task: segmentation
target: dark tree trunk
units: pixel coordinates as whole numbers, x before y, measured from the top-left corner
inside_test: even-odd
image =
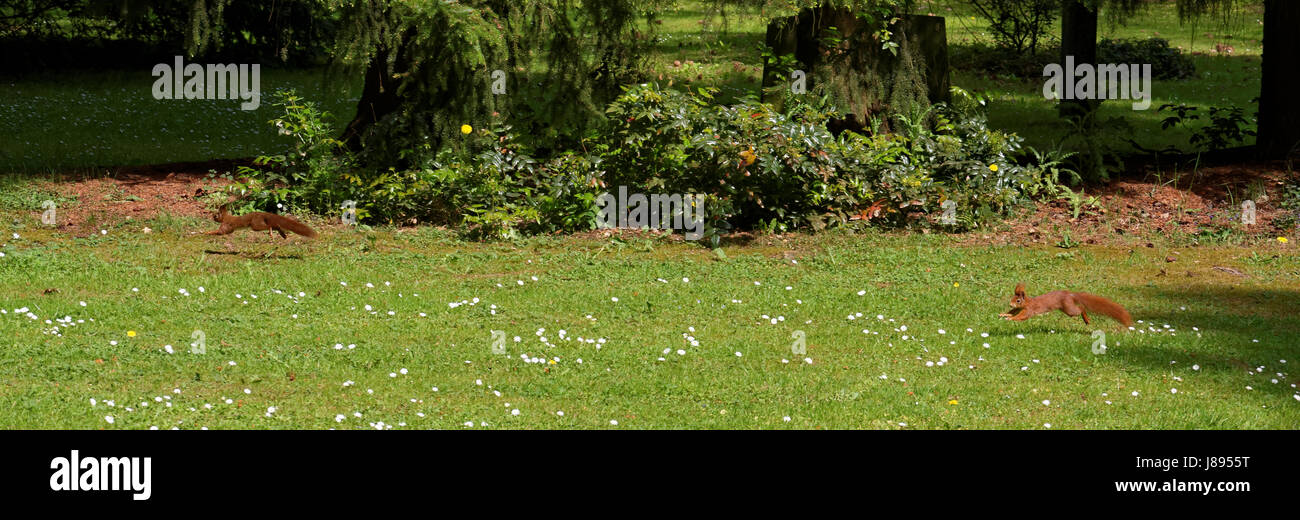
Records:
[[[353,152],[361,150],[367,130],[386,116],[398,110],[403,101],[398,93],[403,77],[394,78],[393,71],[410,71],[411,60],[406,43],[410,38],[409,30],[401,38],[395,61],[391,69],[388,62],[392,50],[381,48],[371,60],[367,67],[362,94],[358,102],[357,113],[346,127],[340,139]]]
[[[1264,47],[1258,125],[1257,148],[1262,157],[1272,159],[1284,158],[1294,153],[1300,153],[1300,96],[1295,95],[1294,90],[1300,83],[1300,69],[1297,65],[1300,56],[1300,0],[1266,0],[1264,20]]]
[[[398,81],[394,79],[389,71],[387,50],[382,50],[372,58],[366,70],[363,91],[359,100],[356,114],[346,127],[341,139],[351,151],[361,150],[363,138],[367,129],[385,116],[398,108],[400,101],[396,91]]]
[[[1073,56],[1075,65],[1096,63],[1098,22],[1098,12],[1087,7],[1082,0],[1063,0],[1061,20],[1061,66],[1065,67],[1067,56]],[[1063,100],[1059,104],[1059,116],[1066,119],[1083,118],[1095,111],[1100,104],[1097,100]],[[1071,77],[1073,71],[1065,71],[1065,77]],[[1073,85],[1065,85],[1065,88],[1073,88]]]

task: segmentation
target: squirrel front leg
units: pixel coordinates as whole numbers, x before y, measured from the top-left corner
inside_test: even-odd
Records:
[[[1013,321],[1024,321],[1036,315],[1042,313],[1032,311],[1028,308],[1021,308],[1018,312],[1011,316],[1005,319]]]

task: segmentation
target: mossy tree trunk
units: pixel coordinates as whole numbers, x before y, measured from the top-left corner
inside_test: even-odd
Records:
[[[829,94],[843,113],[854,114],[863,123],[877,117],[887,130],[890,116],[926,109],[933,103],[948,100],[950,87],[945,20],[941,17],[902,15],[888,28],[895,52],[885,48],[877,32],[884,27],[869,22],[848,9],[823,6],[805,9],[796,16],[774,20],[768,26],[766,42],[775,57],[793,55],[798,62],[794,67],[805,72],[808,95]],[[764,68],[764,100],[781,106],[785,96],[772,96],[774,88],[789,88],[789,84],[780,84],[781,76],[787,74],[773,58],[768,58]]]

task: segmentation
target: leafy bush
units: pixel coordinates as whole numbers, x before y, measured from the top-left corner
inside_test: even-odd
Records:
[[[964,106],[940,106],[896,118],[897,133],[864,137],[850,132],[835,140],[823,125],[829,113],[795,105],[785,115],[750,100],[729,107],[709,104],[713,91],[706,89],[683,92],[645,84],[630,88],[609,107],[612,140],[601,149],[610,184],[675,193],[703,193],[727,205],[730,225],[779,231],[807,226],[817,229],[861,219],[902,226],[930,220],[921,217],[937,213],[945,200],[957,202],[957,228],[969,228],[1023,200],[1022,190],[1040,182],[1038,170],[1018,166],[1013,159],[1020,153],[1021,138],[989,129],[977,107],[983,106],[970,95]]]
[[[252,167],[242,166],[236,170],[240,176],[228,189],[239,198],[238,205],[247,208],[263,209],[293,207],[307,209],[317,213],[330,214],[346,200],[356,200],[358,192],[374,184],[370,179],[359,178],[352,171],[352,159],[340,142],[330,137],[329,113],[321,110],[316,103],[304,99],[291,89],[274,94],[271,103],[280,109],[282,115],[270,121],[280,134],[292,138],[292,147],[284,153],[257,157]]]
[[[1300,176],[1292,171],[1284,182],[1278,205],[1285,213],[1275,216],[1273,222],[1274,226],[1282,232],[1295,231],[1300,233]]]
[[[1150,38],[1146,39],[1103,39],[1097,46],[1098,63],[1127,64],[1151,64],[1153,78],[1162,80],[1191,78],[1195,73],[1195,65],[1191,58],[1183,54],[1179,49],[1171,47],[1168,40],[1160,38]]]
[[[1034,52],[1026,51],[1018,53],[1005,47],[978,42],[950,46],[950,62],[954,68],[980,75],[989,75],[1004,79],[1029,78],[1036,80],[1042,78],[1044,66],[1051,63],[1060,62],[1060,45],[1053,45],[1049,47],[1041,46]]]
[[[791,119],[767,106],[748,101],[733,106],[719,106],[709,103],[717,89],[699,89],[688,93],[648,84],[629,88],[609,106],[612,139],[600,148],[610,185],[671,193],[712,195],[730,202],[735,212],[731,224],[747,227],[768,219],[786,227],[797,227],[821,205],[842,206],[834,201],[855,202],[864,194],[859,186],[834,177],[834,171],[844,166],[835,141],[824,127],[809,120]]]
[[[894,117],[892,134],[878,133],[878,121],[866,136],[847,131],[837,139],[826,130],[826,120],[837,111],[831,106],[794,104],[784,114],[751,98],[730,106],[711,103],[715,89],[681,91],[645,84],[629,87],[608,107],[609,127],[583,143],[587,152],[568,151],[540,160],[509,126],[467,131],[459,146],[442,148],[433,159],[407,169],[372,170],[357,165],[339,143],[326,135],[325,114],[291,93],[277,103],[285,114],[271,122],[296,141],[287,154],[258,158],[263,168],[245,168],[235,189],[244,193],[245,205],[301,208],[333,216],[345,200],[356,201],[361,222],[398,224],[429,223],[459,226],[472,238],[511,239],[525,234],[589,230],[598,223],[598,197],[626,185],[629,192],[703,195],[706,211],[704,235],[712,239],[735,227],[775,232],[866,223],[888,226],[943,226],[953,230],[970,229],[1030,198],[1056,199],[1063,196],[1060,174],[1078,175],[1059,165],[1067,156],[1035,153],[1034,162],[1024,167],[1016,160],[1024,155],[1019,136],[989,129],[982,111],[986,100],[956,88],[955,104],[921,108]]]
[[[950,49],[952,66],[968,71],[1010,78],[1041,78],[1044,65],[1060,62],[1060,49],[1058,41],[1051,45],[1018,51],[1008,46],[979,43],[952,45]],[[1170,47],[1168,41],[1160,38],[1144,39],[1105,39],[1098,43],[1097,63],[1126,64],[1151,64],[1153,79],[1186,79],[1195,75],[1195,62],[1177,49]]]
[[[282,154],[258,157],[253,167],[240,167],[228,190],[237,197],[238,209],[302,209],[324,215],[339,215],[346,201],[354,202],[359,223],[465,225],[467,233],[478,238],[512,238],[520,234],[592,229],[596,221],[595,201],[602,184],[592,159],[569,151],[542,162],[533,159],[508,126],[468,131],[457,146],[440,149],[435,159],[407,169],[376,169],[360,166],[340,142],[329,135],[328,113],[290,91],[279,95],[273,102],[283,114],[270,122],[294,141],[291,149]]]
[[[1130,149],[1132,144],[1131,137],[1134,131],[1132,124],[1122,117],[1101,118],[1099,110],[1088,113],[1081,118],[1066,119],[1069,127],[1057,146],[1078,151],[1069,160],[1070,167],[1081,174],[1082,178],[1089,182],[1102,182],[1110,180],[1110,171],[1125,171],[1125,151]]]
[[[443,153],[437,162],[423,171],[425,175],[435,180],[429,195],[443,209],[435,220],[440,223],[465,224],[467,234],[474,238],[513,238],[525,234],[589,230],[595,227],[597,211],[595,201],[602,188],[600,174],[590,158],[571,152],[563,153],[540,164],[523,150],[508,127],[503,127],[501,136],[487,130],[481,133],[498,145],[474,157],[457,159],[450,153]]]
[[[1209,117],[1210,123],[1194,131],[1188,142],[1194,147],[1212,151],[1225,149],[1235,144],[1244,144],[1247,139],[1257,135],[1256,131],[1251,129],[1256,125],[1244,116],[1244,110],[1239,107],[1211,107]],[[1200,115],[1194,113],[1200,109],[1194,106],[1167,104],[1159,107],[1158,112],[1170,111],[1175,113],[1162,121],[1162,129],[1166,130],[1181,125],[1187,125],[1192,121],[1200,119]]]

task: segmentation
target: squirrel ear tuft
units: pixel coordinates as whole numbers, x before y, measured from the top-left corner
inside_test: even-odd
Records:
[[[1016,295],[1024,295],[1026,290],[1024,283],[1018,283],[1015,288],[1015,291],[1014,291]]]

